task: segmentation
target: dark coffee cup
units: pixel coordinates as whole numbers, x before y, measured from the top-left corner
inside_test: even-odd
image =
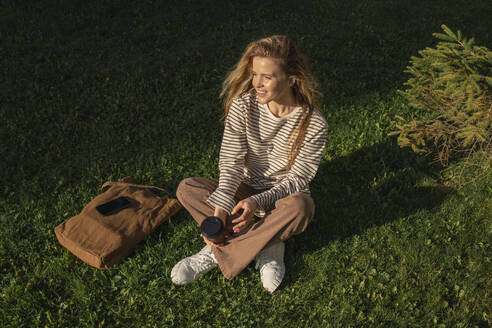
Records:
[[[215,243],[220,243],[224,242],[225,238],[226,229],[224,227],[223,221],[219,217],[213,216],[209,216],[202,221],[201,226],[201,232],[203,236]]]

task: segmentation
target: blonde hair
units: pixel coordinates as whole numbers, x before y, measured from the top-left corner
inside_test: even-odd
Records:
[[[293,93],[296,103],[302,107],[302,113],[299,125],[289,138],[288,145],[292,145],[289,154],[287,166],[287,171],[291,168],[303,142],[314,108],[320,106],[322,94],[319,90],[319,86],[317,82],[309,69],[307,60],[298,47],[286,35],[274,35],[250,43],[247,47],[241,58],[238,62],[228,74],[222,85],[222,89],[220,96],[223,100],[224,110],[225,114],[223,118],[227,117],[231,105],[234,99],[246,92],[253,96],[257,93],[252,84],[252,76],[251,71],[253,58],[257,56],[264,57],[270,57],[278,59],[282,68],[288,77],[295,77],[295,82],[292,88]]]

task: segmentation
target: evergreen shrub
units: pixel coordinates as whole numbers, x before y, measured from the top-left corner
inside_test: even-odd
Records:
[[[398,135],[398,143],[400,147],[410,146],[415,153],[434,154],[436,160],[446,167],[452,158],[459,158],[463,169],[472,167],[474,173],[471,179],[490,174],[492,147],[491,141],[492,129],[492,52],[485,47],[474,45],[474,38],[469,39],[463,38],[460,30],[455,34],[446,25],[442,25],[445,34],[433,32],[433,36],[441,40],[435,48],[427,48],[418,52],[420,57],[411,56],[410,64],[405,71],[413,76],[403,84],[409,88],[399,92],[407,99],[409,106],[419,111],[427,112],[426,120],[409,120],[398,116],[397,130],[390,133],[390,135]],[[470,181],[459,179],[459,184]]]

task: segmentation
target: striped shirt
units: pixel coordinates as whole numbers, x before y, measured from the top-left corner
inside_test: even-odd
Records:
[[[240,183],[242,182],[256,189],[268,189],[262,192],[252,196],[259,206],[256,216],[263,217],[267,211],[271,210],[277,200],[297,192],[304,192],[310,194],[309,184],[317,172],[327,136],[328,129],[326,120],[318,110],[314,109],[305,137],[294,163],[289,171],[286,170],[290,148],[286,146],[290,136],[300,122],[302,115],[301,106],[297,107],[290,113],[280,118],[273,115],[267,105],[258,103],[257,96],[251,96],[247,93],[243,93],[240,97],[234,99],[227,115],[219,157],[219,181],[217,189],[213,192],[207,200],[207,204],[213,207],[220,207],[230,214],[236,204],[234,196]]]

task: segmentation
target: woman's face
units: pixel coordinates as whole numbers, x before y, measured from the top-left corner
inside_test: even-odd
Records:
[[[284,71],[282,69],[278,60],[278,59],[270,57],[262,57],[256,56],[253,58],[252,69],[252,84],[258,95],[258,101],[262,104],[267,104],[272,101],[278,104],[291,104],[293,99],[292,88],[291,88],[294,82],[293,78],[288,78]]]

